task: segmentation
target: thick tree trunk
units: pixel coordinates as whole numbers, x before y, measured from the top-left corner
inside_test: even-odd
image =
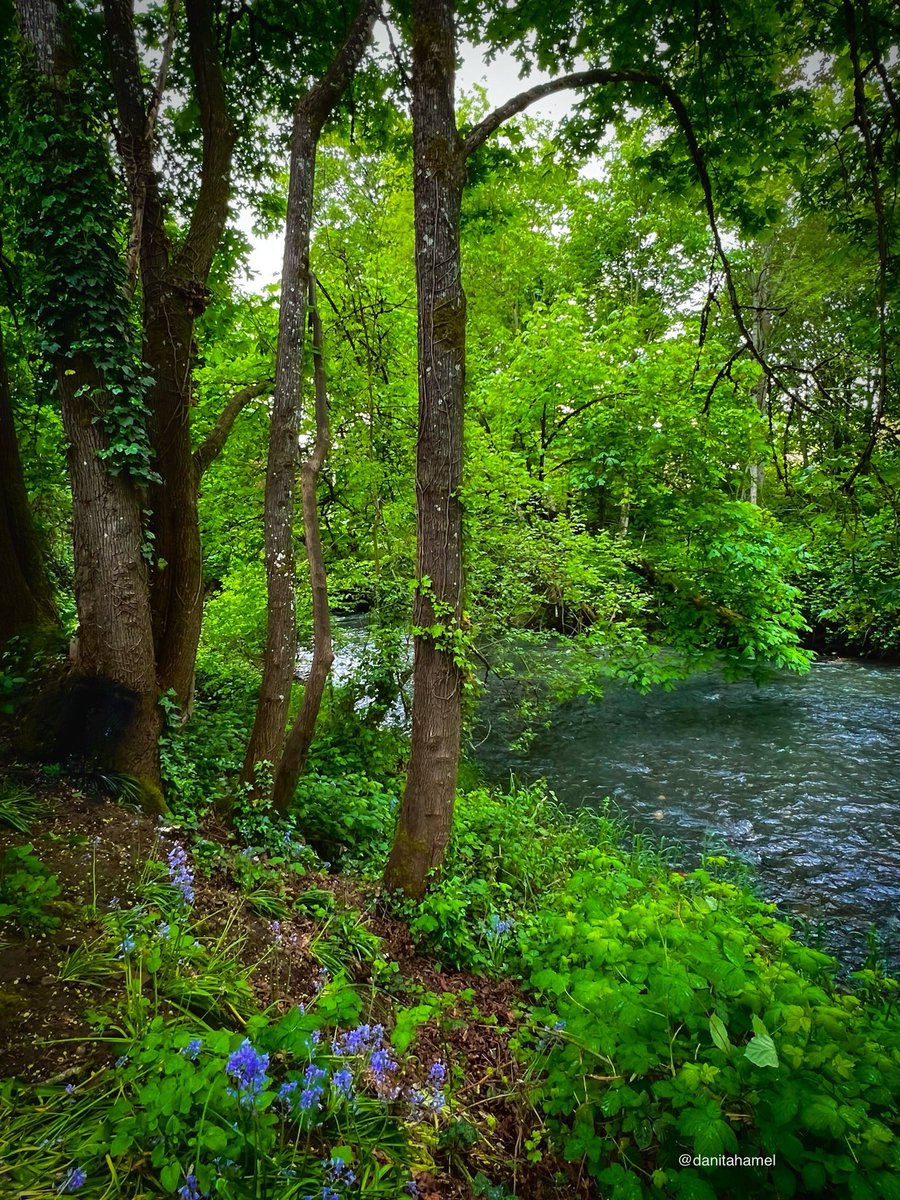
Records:
[[[313,213],[316,148],[323,126],[339,102],[364,53],[378,10],[377,0],[362,0],[347,38],[325,75],[299,102],[295,110],[291,141],[291,159],[279,319],[276,373],[266,477],[265,524],[267,591],[267,634],[262,678],[254,723],[244,760],[242,780],[253,783],[258,763],[269,762],[276,769],[282,754],[296,655],[294,523],[294,496],[303,366],[307,292],[309,284],[309,250]]]
[[[118,140],[134,212],[131,256],[139,260],[143,309],[144,355],[154,380],[148,397],[152,416],[150,432],[160,483],[151,489],[150,502],[154,550],[150,581],[154,641],[160,690],[172,690],[185,713],[191,705],[196,657],[202,621],[202,558],[198,519],[198,476],[193,463],[191,423],[194,322],[208,304],[207,279],[226,223],[235,135],[227,111],[223,74],[215,41],[211,0],[185,0],[188,46],[203,138],[201,185],[184,244],[174,254],[165,226],[166,215],[153,162],[154,132],[153,111],[147,109],[137,51],[131,0],[103,0],[119,123]]]
[[[69,445],[67,456],[73,503],[73,534],[76,601],[79,621],[74,667],[83,674],[104,676],[132,690],[136,696],[135,716],[119,750],[119,768],[141,776],[155,786],[159,783],[158,740],[162,722],[155,671],[146,564],[142,552],[141,498],[137,490],[123,475],[112,475],[99,455],[107,443],[95,419],[97,411],[92,393],[78,394],[86,385],[97,384],[96,374],[88,364],[78,359],[62,361],[56,370],[64,425]]]
[[[53,596],[35,529],[24,481],[13,414],[12,399],[2,337],[0,328],[0,581],[0,650],[14,635],[42,628],[53,628],[58,622]]]
[[[159,786],[158,738],[161,722],[156,682],[146,565],[143,557],[142,494],[125,473],[115,474],[100,456],[109,445],[98,418],[110,404],[100,367],[76,348],[80,334],[77,316],[72,317],[72,327],[56,334],[60,343],[53,360],[64,426],[69,446],[67,455],[73,502],[73,532],[76,604],[79,618],[75,669],[85,674],[103,676],[133,691],[136,712],[119,750],[118,767],[141,776],[148,785]],[[18,0],[17,7],[22,33],[31,46],[46,92],[45,103],[59,125],[83,120],[83,97],[68,94],[73,61],[54,0]],[[79,171],[84,165],[81,161],[62,164],[69,169],[58,177],[72,180],[73,187],[84,187]],[[112,253],[102,234],[92,251],[99,255]],[[81,252],[89,257],[91,246]]]
[[[282,814],[286,813],[305,764],[314,735],[319,711],[333,660],[333,650],[326,573],[322,548],[316,490],[318,476],[326,460],[330,447],[330,435],[322,327],[316,300],[315,279],[311,274],[309,284],[309,309],[313,340],[315,384],[316,439],[313,449],[301,467],[301,485],[303,520],[312,598],[313,626],[313,655],[300,709],[286,739],[284,749],[274,780],[273,805]]]
[[[461,734],[463,678],[452,644],[460,631],[463,598],[461,480],[462,467],[466,308],[461,279],[459,225],[464,176],[464,150],[457,131],[454,102],[455,27],[452,0],[413,0],[413,91],[414,191],[418,311],[419,421],[416,468],[418,586],[414,610],[415,640],[411,754],[405,790],[384,884],[418,899],[425,891],[428,873],[443,862],[452,822]],[[426,631],[436,625],[445,631],[437,637]]]

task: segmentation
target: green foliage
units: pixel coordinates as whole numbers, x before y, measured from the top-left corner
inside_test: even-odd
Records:
[[[27,833],[32,821],[40,818],[45,813],[45,807],[28,789],[9,780],[0,780],[0,823],[21,833]]]
[[[145,392],[151,382],[141,362],[137,332],[124,292],[124,270],[120,251],[124,236],[124,203],[109,161],[107,141],[92,94],[95,81],[90,73],[69,72],[64,90],[51,87],[22,48],[14,92],[15,118],[8,122],[4,148],[8,154],[15,245],[23,260],[29,315],[40,332],[41,361],[51,387],[58,388],[60,374],[74,375],[77,364],[83,381],[85,362],[91,378],[78,384],[89,393],[107,440],[101,453],[113,473],[124,473],[143,485],[156,480],[146,428]]]
[[[392,833],[397,799],[396,792],[361,774],[348,773],[331,778],[318,774],[309,774],[300,779],[291,810],[299,828],[329,866],[356,867],[378,872],[386,857]]]
[[[279,1021],[252,1016],[239,1032],[158,1014],[133,1036],[116,1034],[109,1046],[119,1057],[114,1068],[99,1073],[67,1094],[62,1087],[45,1086],[36,1094],[10,1080],[0,1090],[4,1129],[0,1187],[36,1196],[55,1194],[76,1167],[86,1175],[85,1195],[139,1197],[151,1190],[174,1194],[193,1176],[200,1190],[234,1200],[264,1193],[298,1199],[322,1188],[334,1177],[334,1159],[340,1159],[357,1177],[354,1195],[394,1200],[408,1176],[406,1138],[401,1122],[367,1085],[365,1063],[325,1053],[336,1025],[355,1020],[359,1003],[346,985],[331,985],[309,1012],[295,1006]],[[243,1088],[232,1055],[247,1046],[260,1072]],[[300,1095],[313,1069],[324,1082],[315,1104],[304,1108]],[[328,1077],[343,1066],[352,1077],[343,1090]]]
[[[51,875],[34,853],[32,844],[8,848],[0,860],[0,921],[10,920],[26,935],[49,931],[58,927],[60,918],[47,911],[61,892],[56,875]]]

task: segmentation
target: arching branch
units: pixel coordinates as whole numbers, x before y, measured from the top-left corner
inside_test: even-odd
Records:
[[[271,381],[264,381],[249,386],[236,393],[228,402],[211,430],[194,454],[194,463],[198,476],[202,477],[206,470],[222,451],[230,434],[236,419],[250,401],[267,391],[271,386]]]

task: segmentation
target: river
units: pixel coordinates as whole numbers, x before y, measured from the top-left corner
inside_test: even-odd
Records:
[[[806,926],[806,936],[855,966],[865,957],[867,930],[876,928],[881,953],[896,972],[900,959],[900,668],[844,659],[817,661],[806,676],[780,674],[763,684],[727,683],[714,673],[697,676],[669,691],[642,695],[617,684],[607,684],[602,700],[571,699],[549,712],[550,723],[523,749],[511,749],[523,679],[489,676],[472,734],[470,753],[487,779],[503,785],[512,773],[525,782],[543,778],[566,806],[600,805],[609,796],[633,828],[677,844],[680,863],[693,864],[704,847],[726,851],[748,864],[757,892]],[[366,658],[366,622],[357,616],[340,620],[336,669],[339,679]],[[533,673],[559,652],[550,646],[528,660]]]
[[[900,961],[900,669],[849,660],[817,661],[805,677],[781,674],[765,684],[727,683],[714,673],[695,677],[672,690],[641,695],[616,684],[608,685],[601,701],[571,700],[555,708],[549,730],[542,730],[525,751],[510,752],[508,735],[514,698],[503,680],[490,687],[479,714],[478,757],[488,777],[501,782],[512,772],[522,780],[545,779],[566,806],[597,805],[610,796],[634,828],[681,844],[681,861],[694,862],[704,845],[723,848],[750,865],[759,893],[808,925],[808,935],[855,965],[866,952],[866,930],[875,926],[883,953],[896,969]]]

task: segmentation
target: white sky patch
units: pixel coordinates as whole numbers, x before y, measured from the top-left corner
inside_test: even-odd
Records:
[[[489,108],[495,108],[522,91],[553,78],[549,73],[534,70],[525,78],[520,77],[520,65],[510,52],[500,52],[489,64],[479,48],[464,41],[461,45],[461,64],[456,77],[457,99],[479,86],[484,87]],[[251,274],[250,289],[257,292],[280,280],[283,255],[283,231],[263,238],[253,232],[253,215],[248,209],[239,214],[237,226],[250,242],[249,267]],[[544,98],[528,108],[527,115],[558,124],[571,113],[576,93],[565,91]],[[601,178],[605,172],[599,156],[589,160],[581,169],[581,175],[590,178]],[[384,27],[379,23],[375,37],[376,54],[388,53],[389,48]]]

